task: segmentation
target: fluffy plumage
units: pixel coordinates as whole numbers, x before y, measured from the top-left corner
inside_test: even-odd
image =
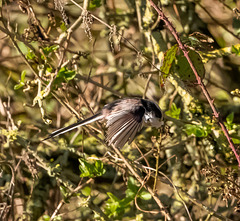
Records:
[[[95,121],[106,121],[107,133],[106,140],[110,146],[112,144],[117,147],[122,148],[126,143],[131,144],[137,134],[143,126],[147,126],[160,127],[162,124],[162,119],[163,117],[162,112],[158,105],[154,102],[145,99],[135,98],[129,98],[117,100],[111,103],[104,106],[102,111],[84,120],[75,123],[67,127],[55,131],[48,136],[45,140],[52,138],[69,131],[81,126],[91,123]]]

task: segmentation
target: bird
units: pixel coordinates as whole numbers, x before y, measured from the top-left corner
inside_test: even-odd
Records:
[[[106,121],[107,132],[106,135],[106,142],[110,145],[112,144],[116,147],[121,148],[128,142],[129,146],[136,136],[137,133],[141,130],[143,126],[149,126],[159,128],[163,125],[163,113],[162,111],[156,102],[147,99],[137,98],[125,98],[116,100],[111,103],[107,104],[103,107],[101,111],[90,117],[86,119],[82,120],[63,128],[57,130],[49,134],[43,141],[50,139],[79,127],[89,124],[96,121]]]

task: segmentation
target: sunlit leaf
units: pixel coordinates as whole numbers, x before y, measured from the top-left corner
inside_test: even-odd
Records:
[[[201,127],[203,126],[196,125],[192,125],[188,124],[184,126],[186,127],[185,131],[187,134],[188,135],[195,135],[197,137],[207,137],[210,131],[206,128]]]
[[[170,117],[177,119],[179,119],[179,118],[181,112],[181,108],[177,108],[176,104],[174,103],[172,103],[170,110],[166,111],[165,114]]]
[[[92,178],[98,176],[102,176],[106,171],[103,166],[103,164],[100,160],[94,161],[96,162],[92,164],[87,162],[87,161],[83,159],[79,159],[80,164],[79,167],[81,174],[80,176],[83,177],[88,177]]]
[[[18,90],[19,89],[25,85],[24,80],[25,82],[26,71],[24,71],[26,70],[22,71],[21,75],[21,79],[19,80],[19,84],[18,84],[14,86],[14,90]]]
[[[175,59],[178,48],[178,45],[176,44],[173,46],[168,50],[166,52],[164,56],[164,59],[163,64],[160,69],[162,73],[164,78],[168,77],[170,69],[172,65],[173,60]]]
[[[29,60],[33,60],[36,56],[32,50],[28,50],[30,51],[24,56]]]

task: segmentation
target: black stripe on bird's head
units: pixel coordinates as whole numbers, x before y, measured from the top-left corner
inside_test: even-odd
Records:
[[[161,110],[158,105],[154,102],[143,99],[141,99],[141,102],[144,107],[145,107],[146,111],[151,112],[153,112],[155,116],[156,117],[162,119],[163,115]]]

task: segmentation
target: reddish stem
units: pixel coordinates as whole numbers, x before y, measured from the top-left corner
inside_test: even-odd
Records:
[[[155,9],[161,19],[163,20],[170,31],[175,38],[178,44],[182,51],[183,51],[184,55],[188,61],[188,62],[196,77],[197,82],[200,87],[201,87],[202,91],[208,102],[213,112],[215,118],[217,119],[220,126],[223,132],[226,137],[231,148],[238,162],[239,168],[240,166],[240,157],[236,150],[232,140],[230,136],[226,127],[223,122],[219,112],[217,110],[214,104],[213,100],[210,95],[201,79],[196,70],[189,56],[188,57],[188,52],[186,48],[181,41],[177,32],[172,24],[165,15],[162,10],[162,9],[157,6],[156,5],[152,0],[148,0],[153,8]]]

